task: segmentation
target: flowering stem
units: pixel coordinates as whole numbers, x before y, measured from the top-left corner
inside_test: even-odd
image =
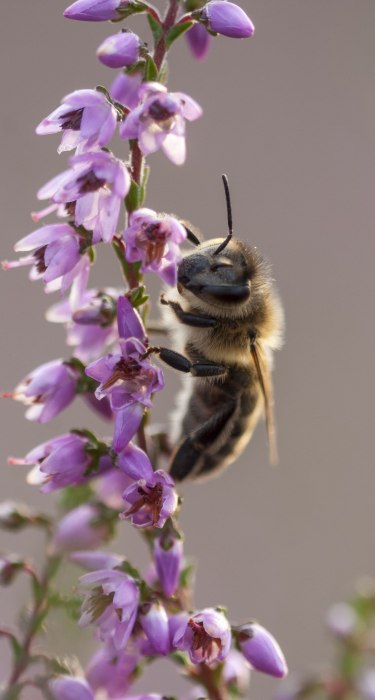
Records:
[[[143,155],[140,149],[137,141],[135,141],[132,147],[131,167],[132,175],[133,180],[139,185],[141,184],[143,164]]]
[[[163,35],[159,41],[155,48],[154,55],[154,62],[159,72],[161,68],[167,51],[165,38],[168,32],[175,23],[178,10],[179,0],[170,0],[169,7],[163,22]]]
[[[26,628],[23,640],[20,644],[21,650],[10,677],[5,691],[4,700],[7,698],[6,691],[10,692],[12,688],[17,682],[29,664],[30,660],[30,650],[35,637],[38,633],[49,609],[49,602],[50,584],[57,571],[61,559],[54,554],[49,554],[41,577],[40,579],[35,578],[34,597],[34,604]]]
[[[225,687],[218,685],[213,671],[206,663],[202,663],[188,670],[188,675],[206,688],[210,700],[227,700],[228,694]]]

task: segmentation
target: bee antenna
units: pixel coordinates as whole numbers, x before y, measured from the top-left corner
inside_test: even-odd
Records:
[[[229,243],[233,235],[232,211],[228,179],[226,174],[222,174],[222,178],[224,186],[226,202],[227,214],[228,230],[228,234],[226,238],[219,246],[214,253],[214,255],[218,255]]]

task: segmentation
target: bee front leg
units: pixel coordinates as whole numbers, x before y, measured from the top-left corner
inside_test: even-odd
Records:
[[[226,374],[227,370],[225,366],[204,360],[196,362],[192,362],[182,354],[165,347],[150,347],[146,352],[143,357],[144,358],[153,353],[157,354],[161,360],[171,367],[179,371],[186,373],[190,373],[196,377],[222,377]]]
[[[178,302],[170,301],[165,298],[163,294],[161,294],[160,299],[161,304],[168,306],[172,309],[179,321],[184,324],[194,327],[206,328],[213,327],[217,325],[217,320],[214,318],[200,315],[189,312],[185,312],[182,308]]]

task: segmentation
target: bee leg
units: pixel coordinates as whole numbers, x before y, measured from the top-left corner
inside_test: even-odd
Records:
[[[199,377],[205,377],[222,376],[226,374],[227,370],[225,366],[214,363],[208,361],[192,362],[189,359],[177,352],[163,347],[153,349],[159,356],[162,361],[173,368],[181,372],[190,373],[194,376]]]
[[[160,297],[160,302],[164,305],[168,305],[172,309],[179,321],[186,325],[197,327],[205,328],[209,327],[213,327],[217,325],[217,320],[213,318],[206,316],[199,315],[184,311],[178,302],[168,301],[163,294]]]
[[[211,448],[216,442],[216,448],[213,452],[217,452],[217,444],[221,437],[223,441],[229,421],[231,420],[236,409],[236,401],[228,401],[226,404],[197,430],[183,440],[177,448],[172,460],[169,472],[174,480],[180,481],[189,476],[192,477],[205,474],[205,472],[213,470],[217,467],[215,457],[208,452],[208,448]]]

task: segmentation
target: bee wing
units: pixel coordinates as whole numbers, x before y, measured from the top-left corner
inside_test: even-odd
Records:
[[[274,414],[274,403],[272,379],[268,361],[259,344],[255,341],[250,348],[264,400],[267,431],[269,447],[269,460],[272,465],[278,464],[278,458],[276,434],[276,428]]]

